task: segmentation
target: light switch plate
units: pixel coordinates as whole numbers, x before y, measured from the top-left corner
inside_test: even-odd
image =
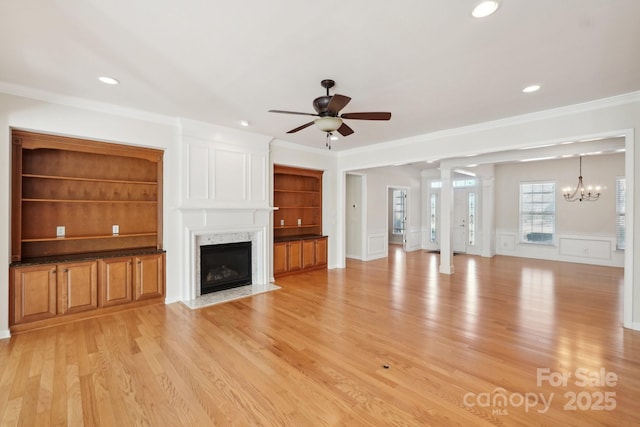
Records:
[[[59,237],[65,237],[65,226],[57,226],[56,229],[56,236]]]
[[[113,225],[112,228],[112,232],[114,235],[118,235],[119,233],[119,225]]]

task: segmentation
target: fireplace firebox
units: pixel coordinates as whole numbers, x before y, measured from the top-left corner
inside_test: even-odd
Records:
[[[201,295],[217,291],[252,284],[251,241],[247,242],[237,242],[221,244],[205,245],[200,247],[201,253],[200,271],[201,281]]]

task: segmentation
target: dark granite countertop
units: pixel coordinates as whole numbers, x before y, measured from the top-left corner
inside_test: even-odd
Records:
[[[292,236],[280,237],[274,238],[274,243],[285,242],[290,241],[305,240],[316,239],[326,237],[328,236],[321,235],[317,235],[309,234],[307,235],[300,235]]]
[[[113,251],[63,255],[43,257],[37,257],[24,259],[21,261],[12,262],[9,267],[16,267],[32,265],[49,264],[58,263],[90,261],[100,259],[144,255],[159,254],[167,252],[161,248],[161,250],[154,248],[142,248],[140,249],[123,250]]]

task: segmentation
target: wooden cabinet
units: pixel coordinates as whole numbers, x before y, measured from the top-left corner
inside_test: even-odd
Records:
[[[303,247],[301,241],[294,240],[294,241],[279,242],[274,244],[274,275],[276,276],[291,272],[300,271],[303,267],[303,262],[302,255]]]
[[[99,307],[108,307],[128,303],[132,301],[133,285],[133,257],[119,257],[100,260],[100,279],[101,285],[99,303]]]
[[[134,258],[134,287],[135,291],[134,294],[135,300],[142,300],[161,297],[164,295],[164,269],[165,259],[164,255],[147,255],[145,256],[139,256]]]
[[[10,323],[13,331],[42,326],[118,308],[126,304],[161,302],[165,291],[165,257],[162,248],[162,194],[163,152],[159,150],[14,130],[12,134],[12,177],[10,299]]]
[[[315,240],[302,240],[302,268],[309,268],[315,266]]]
[[[12,324],[17,324],[21,323],[41,320],[53,317],[57,315],[57,269],[55,265],[36,265],[38,266],[25,267],[18,269],[12,269],[10,278],[11,280],[10,289],[11,293],[10,300],[12,303],[10,307],[10,319]]]
[[[58,314],[74,313],[96,309],[98,305],[98,284],[97,261],[91,261],[87,262],[69,263],[57,266],[58,302]]]
[[[288,242],[278,242],[274,244],[274,276],[277,276],[287,272],[288,270]]]
[[[327,238],[323,236],[315,238],[309,238],[289,240],[274,243],[274,276],[281,276],[287,274],[321,268],[325,268],[327,264]]]
[[[322,237],[315,240],[315,266],[318,267],[323,266],[323,267],[327,265],[328,253],[328,240],[326,237]]]
[[[163,253],[137,256],[100,260],[101,280],[100,306],[105,307],[127,303],[133,300],[137,301],[162,297],[164,293],[165,282],[164,278],[165,258]]]
[[[11,317],[12,324],[17,324],[47,319],[60,315],[81,312],[97,308],[97,292],[98,288],[97,261],[58,264],[48,264],[14,268],[11,272],[11,286],[13,303]]]
[[[164,275],[165,261],[165,253],[158,253],[133,256],[108,258],[86,261],[18,266],[11,267],[11,278],[10,294],[11,305],[10,324],[17,325],[48,320],[52,324],[78,313],[90,312],[95,315],[105,308],[134,302],[134,295],[136,301],[161,300],[164,295],[165,285]],[[38,322],[38,326],[46,326],[42,322]]]

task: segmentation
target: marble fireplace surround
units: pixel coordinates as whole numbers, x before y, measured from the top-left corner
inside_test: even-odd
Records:
[[[220,229],[207,228],[201,229],[186,229],[189,242],[185,266],[190,270],[188,284],[183,291],[184,301],[196,301],[200,298],[204,298],[211,294],[200,296],[200,270],[201,246],[208,245],[251,241],[251,247],[252,287],[264,287],[269,285],[267,267],[266,226],[242,226],[242,228],[232,229],[228,228]]]

